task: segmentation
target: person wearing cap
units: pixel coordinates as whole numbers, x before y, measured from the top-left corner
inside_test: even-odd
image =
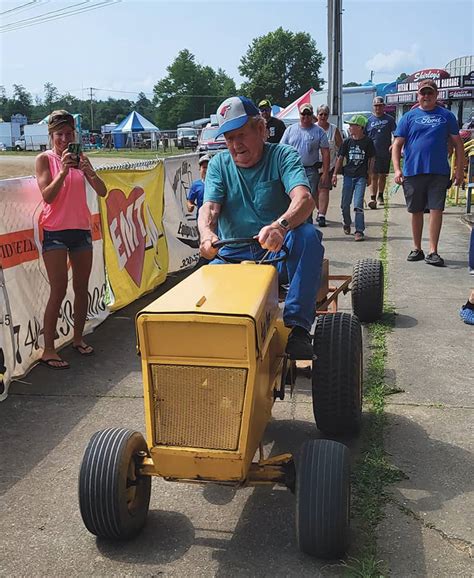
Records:
[[[284,324],[291,329],[286,350],[290,358],[297,359],[313,359],[313,346],[309,332],[314,321],[316,297],[319,286],[324,250],[321,241],[321,233],[306,221],[315,207],[307,177],[298,154],[291,146],[266,142],[266,126],[259,110],[251,100],[241,95],[226,99],[217,109],[219,127],[218,134],[223,134],[228,148],[212,158],[208,167],[203,205],[199,214],[200,250],[202,256],[214,260],[218,251],[212,244],[220,239],[254,238],[260,246],[250,245],[223,247],[218,254],[240,260],[259,260],[269,251],[273,254],[279,254],[284,243],[288,250],[286,261],[278,264],[279,272],[289,280],[289,286],[283,314]],[[214,263],[222,263],[217,258]]]
[[[372,108],[373,112],[368,118],[366,128],[366,133],[373,142],[375,147],[375,155],[374,172],[371,176],[371,199],[367,205],[372,209],[377,209],[377,201],[380,206],[384,206],[384,193],[387,176],[390,170],[392,135],[396,128],[396,124],[394,118],[385,112],[385,105],[383,97],[377,95],[373,100]]]
[[[450,185],[450,169],[448,161],[448,145],[454,146],[456,157],[456,166],[454,182],[458,187],[462,184],[464,175],[464,147],[460,137],[456,117],[447,109],[437,104],[438,90],[436,83],[431,80],[422,80],[418,85],[417,97],[419,106],[405,113],[399,122],[395,134],[395,139],[392,149],[392,158],[394,170],[394,179],[397,184],[402,184],[408,211],[411,215],[412,233],[414,248],[406,258],[410,262],[424,260],[427,264],[444,267],[444,261],[438,253],[438,247],[447,190]],[[426,257],[421,247],[425,207],[429,208],[429,251]],[[400,163],[402,147],[404,151],[403,172]]]
[[[200,209],[203,203],[204,196],[205,180],[208,164],[210,160],[210,155],[202,155],[198,161],[199,167],[199,172],[200,178],[196,180],[192,183],[187,195],[187,207],[189,212],[193,212],[195,206],[197,209],[197,217],[198,217]]]
[[[329,203],[329,192],[332,188],[332,179],[338,151],[343,141],[343,139],[338,127],[328,121],[329,115],[329,107],[324,104],[317,107],[317,123],[325,132],[328,138],[330,156],[329,173],[327,182],[320,178],[317,192],[316,203],[318,211],[317,220],[318,227],[326,227],[326,215]],[[320,155],[320,160],[322,163],[322,158]]]
[[[50,293],[44,316],[44,348],[40,362],[50,368],[57,370],[68,369],[70,365],[58,355],[54,346],[54,342],[59,311],[67,290],[68,278],[68,258],[71,265],[74,291],[74,312],[73,349],[83,356],[91,355],[94,351],[92,347],[84,342],[83,335],[88,303],[88,284],[91,271],[93,254],[91,228],[91,215],[87,204],[86,180],[97,194],[102,197],[107,194],[106,186],[94,170],[88,158],[82,152],[78,155],[68,152],[68,145],[76,140],[74,117],[66,111],[60,110],[51,113],[48,120],[48,132],[50,137],[51,149],[39,154],[36,159],[36,173],[37,183],[43,198],[43,205],[40,221],[43,230],[42,253],[50,286]]]
[[[268,99],[260,100],[258,107],[261,115],[264,119],[266,124],[267,132],[267,137],[266,141],[272,143],[279,143],[286,129],[284,122],[277,118],[272,116],[272,107],[271,103]]]
[[[363,241],[365,228],[364,211],[364,196],[366,187],[370,180],[370,175],[373,171],[375,148],[373,142],[365,133],[367,118],[359,114],[351,117],[348,122],[350,136],[343,141],[338,153],[332,181],[334,187],[337,183],[337,175],[342,169],[343,181],[341,204],[343,223],[343,230],[345,234],[350,235],[352,222],[350,208],[353,201],[354,208],[355,241]]]
[[[280,142],[282,144],[288,144],[294,147],[300,155],[307,176],[311,186],[311,192],[315,201],[317,197],[318,184],[320,179],[324,182],[328,181],[329,177],[330,155],[328,138],[326,133],[321,127],[314,123],[314,113],[313,106],[309,103],[305,103],[299,106],[299,122],[289,126],[286,130]],[[319,170],[322,166],[322,171],[320,175]],[[320,162],[320,152],[322,160]]]

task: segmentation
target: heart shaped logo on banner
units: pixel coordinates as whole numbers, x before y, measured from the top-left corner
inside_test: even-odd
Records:
[[[121,189],[114,189],[110,191],[106,199],[107,211],[107,218],[110,236],[116,252],[120,269],[125,268],[136,285],[140,288],[144,264],[146,232],[144,224],[144,214],[143,205],[145,198],[145,191],[140,187],[134,187],[127,198]]]

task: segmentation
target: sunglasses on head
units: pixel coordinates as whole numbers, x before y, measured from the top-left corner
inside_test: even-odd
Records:
[[[68,121],[73,120],[73,116],[70,114],[63,114],[59,113],[54,115],[50,118],[50,122],[54,122],[62,120]]]

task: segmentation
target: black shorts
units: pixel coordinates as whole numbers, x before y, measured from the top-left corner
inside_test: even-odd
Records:
[[[386,157],[387,156],[380,157],[382,156],[376,156],[375,158],[374,171],[375,174],[379,174],[386,175],[389,173],[390,167],[391,158],[390,156]]]
[[[436,210],[444,210],[447,190],[450,185],[450,179],[449,175],[430,174],[422,174],[408,177],[404,177],[403,186],[408,212],[413,213],[423,212],[426,208]]]
[[[53,250],[65,250],[71,252],[77,252],[87,250],[92,250],[92,238],[90,230],[74,229],[64,230],[52,231],[44,230],[43,235],[42,252],[44,253]]]

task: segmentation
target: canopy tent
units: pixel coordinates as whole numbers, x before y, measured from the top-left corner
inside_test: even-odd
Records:
[[[311,103],[315,109],[315,105],[312,101],[312,96],[316,94],[315,90],[311,87],[310,89],[278,113],[277,117],[282,120],[288,124],[298,121],[299,117],[299,106],[306,103]]]
[[[112,130],[115,148],[120,148],[138,146],[143,140],[143,133],[149,133],[151,148],[156,148],[160,129],[139,113],[133,110],[129,115]]]

